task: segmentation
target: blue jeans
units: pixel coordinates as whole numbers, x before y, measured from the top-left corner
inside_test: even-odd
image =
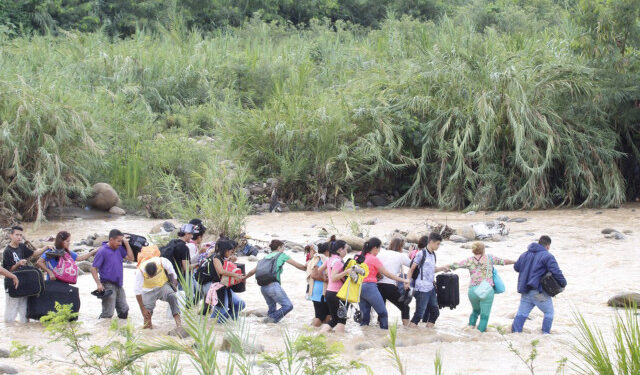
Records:
[[[292,304],[279,282],[273,282],[268,285],[261,287],[261,292],[268,306],[268,310],[267,314],[274,322],[278,322],[294,308]],[[277,304],[281,305],[281,309],[277,309]]]
[[[414,314],[411,320],[411,322],[417,325],[421,319],[425,322],[431,323],[435,323],[439,315],[439,309],[438,305],[436,292],[435,288],[428,292],[415,291],[414,295],[416,303],[416,309]]]
[[[219,320],[219,322],[224,322],[228,319],[237,320],[240,312],[244,309],[246,305],[243,300],[238,297],[233,291],[229,290],[228,293],[225,293],[225,300],[222,306],[218,305],[214,307],[213,312],[212,310],[211,318],[215,318]],[[231,295],[231,301],[227,298]]]
[[[388,315],[384,301],[377,287],[377,283],[371,282],[366,282],[362,284],[359,306],[362,314],[362,320],[360,324],[361,326],[365,326],[369,325],[371,317],[371,311],[372,306],[378,315],[379,324],[381,329],[388,329]]]
[[[521,299],[519,308],[512,325],[512,332],[522,332],[524,324],[534,306],[537,307],[544,313],[544,317],[542,325],[542,332],[545,334],[549,334],[551,329],[554,315],[554,311],[552,299],[549,295],[543,292],[542,293],[537,290],[532,290],[525,294],[521,294]]]

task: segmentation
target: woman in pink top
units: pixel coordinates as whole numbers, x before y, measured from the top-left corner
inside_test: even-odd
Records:
[[[328,323],[323,325],[321,331],[326,333],[332,330],[343,333],[345,329],[346,318],[339,318],[337,312],[341,302],[336,295],[344,283],[344,278],[349,271],[344,271],[344,264],[342,259],[347,255],[346,242],[341,240],[330,242],[330,257],[324,265],[320,269],[321,272],[325,267],[327,271],[328,283],[325,298],[329,308],[331,319]]]
[[[379,324],[381,329],[388,329],[388,315],[384,301],[377,287],[377,277],[378,273],[387,277],[393,280],[405,283],[405,288],[409,288],[409,280],[399,277],[388,271],[377,257],[377,255],[380,251],[381,243],[380,239],[374,237],[366,241],[362,251],[360,257],[364,256],[364,263],[369,267],[369,274],[363,281],[360,298],[360,309],[362,316],[361,326],[369,325],[371,315],[370,311],[372,306],[378,315]]]

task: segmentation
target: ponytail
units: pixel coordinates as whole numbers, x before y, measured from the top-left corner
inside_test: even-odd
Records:
[[[378,249],[381,245],[381,241],[380,239],[376,237],[372,237],[367,241],[365,242],[363,247],[362,254],[365,255],[371,252],[372,249],[377,247]]]

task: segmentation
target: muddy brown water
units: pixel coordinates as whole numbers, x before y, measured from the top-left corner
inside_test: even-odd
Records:
[[[378,218],[379,222],[372,226],[360,225],[365,234],[386,239],[396,229],[408,231],[424,229],[427,219],[446,223],[455,228],[467,223],[489,220],[503,215],[528,218],[525,223],[507,223],[510,233],[506,241],[489,243],[488,253],[515,260],[525,250],[527,245],[543,234],[551,235],[552,250],[569,283],[566,291],[554,299],[555,315],[552,335],[540,335],[542,314],[535,309],[525,327],[525,333],[500,335],[495,327],[509,328],[519,304],[519,295],[516,291],[517,274],[510,265],[498,268],[508,290],[495,298],[487,332],[483,334],[466,327],[471,308],[466,295],[469,278],[467,270],[459,270],[461,303],[455,310],[443,309],[435,329],[420,327],[416,329],[398,328],[399,351],[409,374],[432,373],[435,354],[440,352],[446,374],[522,374],[528,372],[520,360],[508,350],[505,340],[512,342],[515,348],[528,355],[531,340],[540,340],[535,367],[537,374],[555,374],[559,359],[572,358],[571,349],[576,331],[573,312],[580,311],[586,319],[604,330],[606,339],[617,310],[607,307],[608,297],[623,291],[638,291],[640,287],[640,205],[635,204],[609,210],[573,209],[521,212],[480,212],[475,215],[424,209],[365,210],[321,213],[303,212],[268,214],[248,217],[246,230],[252,237],[266,241],[275,238],[303,243],[317,239],[320,228],[348,233],[350,224]],[[304,273],[285,264],[282,283],[294,305],[294,310],[279,324],[263,324],[261,317],[247,316],[246,321],[253,338],[268,351],[282,350],[283,346],[282,336],[285,331],[294,334],[315,332],[307,326],[313,316],[313,304],[305,299]],[[161,221],[129,216],[110,218],[99,215],[86,215],[82,218],[58,220],[26,227],[26,238],[39,239],[63,230],[71,231],[73,243],[93,233],[106,233],[111,227],[144,235]],[[370,366],[376,374],[397,373],[384,350],[387,337],[385,332],[374,326],[360,327],[350,320],[345,335],[332,334],[330,338],[344,344],[343,358],[359,360]],[[39,323],[33,322],[26,325],[1,323],[3,334],[0,338],[0,348],[9,348],[12,341],[41,346],[54,359],[66,358],[69,354],[60,344],[51,342]],[[79,278],[82,305],[80,319],[84,329],[91,333],[96,344],[104,343],[110,322],[97,320],[100,310],[99,300],[89,294],[96,287],[89,274]],[[125,283],[131,318],[141,339],[145,340],[164,334],[173,328],[173,321],[166,316],[166,304],[159,302],[155,316],[155,330],[141,330],[142,320],[133,292],[134,270],[125,269]],[[15,367],[22,373],[66,373],[70,368],[47,363],[32,365],[24,359],[1,360]],[[438,251],[438,263],[443,264],[465,259],[471,252],[447,240]],[[246,293],[240,294],[250,309],[266,310],[266,306],[254,279],[249,279]],[[622,231],[631,231],[624,240],[605,239],[600,230],[610,227]],[[388,303],[390,323],[400,319],[399,311]],[[196,373],[188,360],[181,360],[184,373]],[[149,356],[150,362],[156,363],[167,355]],[[304,262],[304,253],[292,253],[294,259]],[[241,259],[251,270],[256,263]]]

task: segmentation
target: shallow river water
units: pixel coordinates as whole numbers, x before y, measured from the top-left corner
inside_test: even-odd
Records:
[[[399,351],[409,374],[433,374],[433,362],[436,352],[440,352],[446,374],[526,374],[528,370],[516,356],[507,349],[506,339],[523,353],[528,354],[531,340],[540,339],[535,367],[536,374],[554,374],[561,358],[572,359],[571,348],[576,333],[573,312],[580,311],[589,322],[595,323],[607,333],[617,311],[607,306],[608,297],[623,291],[639,291],[640,284],[640,205],[632,204],[619,209],[603,210],[589,209],[478,213],[471,216],[461,213],[422,209],[366,210],[321,213],[305,212],[268,214],[248,217],[247,231],[253,238],[269,241],[274,238],[302,243],[317,239],[320,228],[347,233],[349,222],[364,222],[377,217],[378,224],[362,227],[366,234],[380,237],[384,242],[395,229],[407,231],[424,230],[427,219],[448,224],[455,228],[467,223],[489,220],[503,215],[527,218],[525,223],[507,223],[510,233],[506,241],[489,243],[488,253],[515,260],[525,250],[527,245],[543,234],[549,234],[553,241],[551,249],[568,281],[566,291],[554,299],[555,318],[551,335],[541,336],[542,313],[535,309],[522,334],[506,334],[503,338],[497,331],[496,326],[508,329],[519,304],[519,295],[516,291],[517,274],[510,265],[498,268],[508,290],[495,298],[487,332],[483,334],[465,327],[471,310],[466,294],[470,276],[466,270],[457,270],[460,280],[460,304],[455,310],[443,309],[435,329],[420,327],[416,329],[399,328]],[[262,323],[262,318],[251,316],[246,318],[251,334],[268,351],[283,349],[282,333],[286,330],[292,334],[314,332],[307,326],[313,316],[313,305],[304,298],[305,286],[304,273],[286,264],[282,283],[295,308],[279,325]],[[94,233],[106,233],[111,227],[144,235],[160,221],[127,216],[115,218],[89,218],[54,221],[26,228],[26,238],[38,239],[66,229],[72,233],[72,243]],[[370,366],[375,374],[396,373],[384,350],[387,334],[375,326],[361,328],[349,320],[346,335],[331,335],[330,339],[343,342],[345,349],[342,357],[360,361]],[[1,323],[0,348],[9,348],[12,341],[41,346],[55,359],[68,354],[58,343],[48,343],[48,337],[39,323],[33,322],[26,325]],[[110,323],[96,319],[100,312],[99,300],[89,294],[96,287],[90,275],[79,277],[82,305],[80,319],[85,329],[94,334],[96,343],[101,343]],[[133,291],[133,270],[125,268],[125,284],[131,317],[142,339],[163,334],[173,328],[173,321],[166,317],[166,305],[160,301],[154,318],[155,330],[142,332],[142,319]],[[68,368],[42,364],[32,365],[24,359],[1,360],[15,367],[22,373],[66,373]],[[446,240],[438,252],[438,265],[467,258],[472,252]],[[248,281],[246,293],[240,294],[250,309],[267,309],[254,278]],[[624,240],[605,239],[600,230],[608,227],[631,231]],[[399,311],[388,303],[390,323],[400,319]],[[185,373],[195,373],[185,358],[182,366]],[[295,253],[293,258],[303,263],[305,254]],[[241,259],[251,270],[256,263]]]

